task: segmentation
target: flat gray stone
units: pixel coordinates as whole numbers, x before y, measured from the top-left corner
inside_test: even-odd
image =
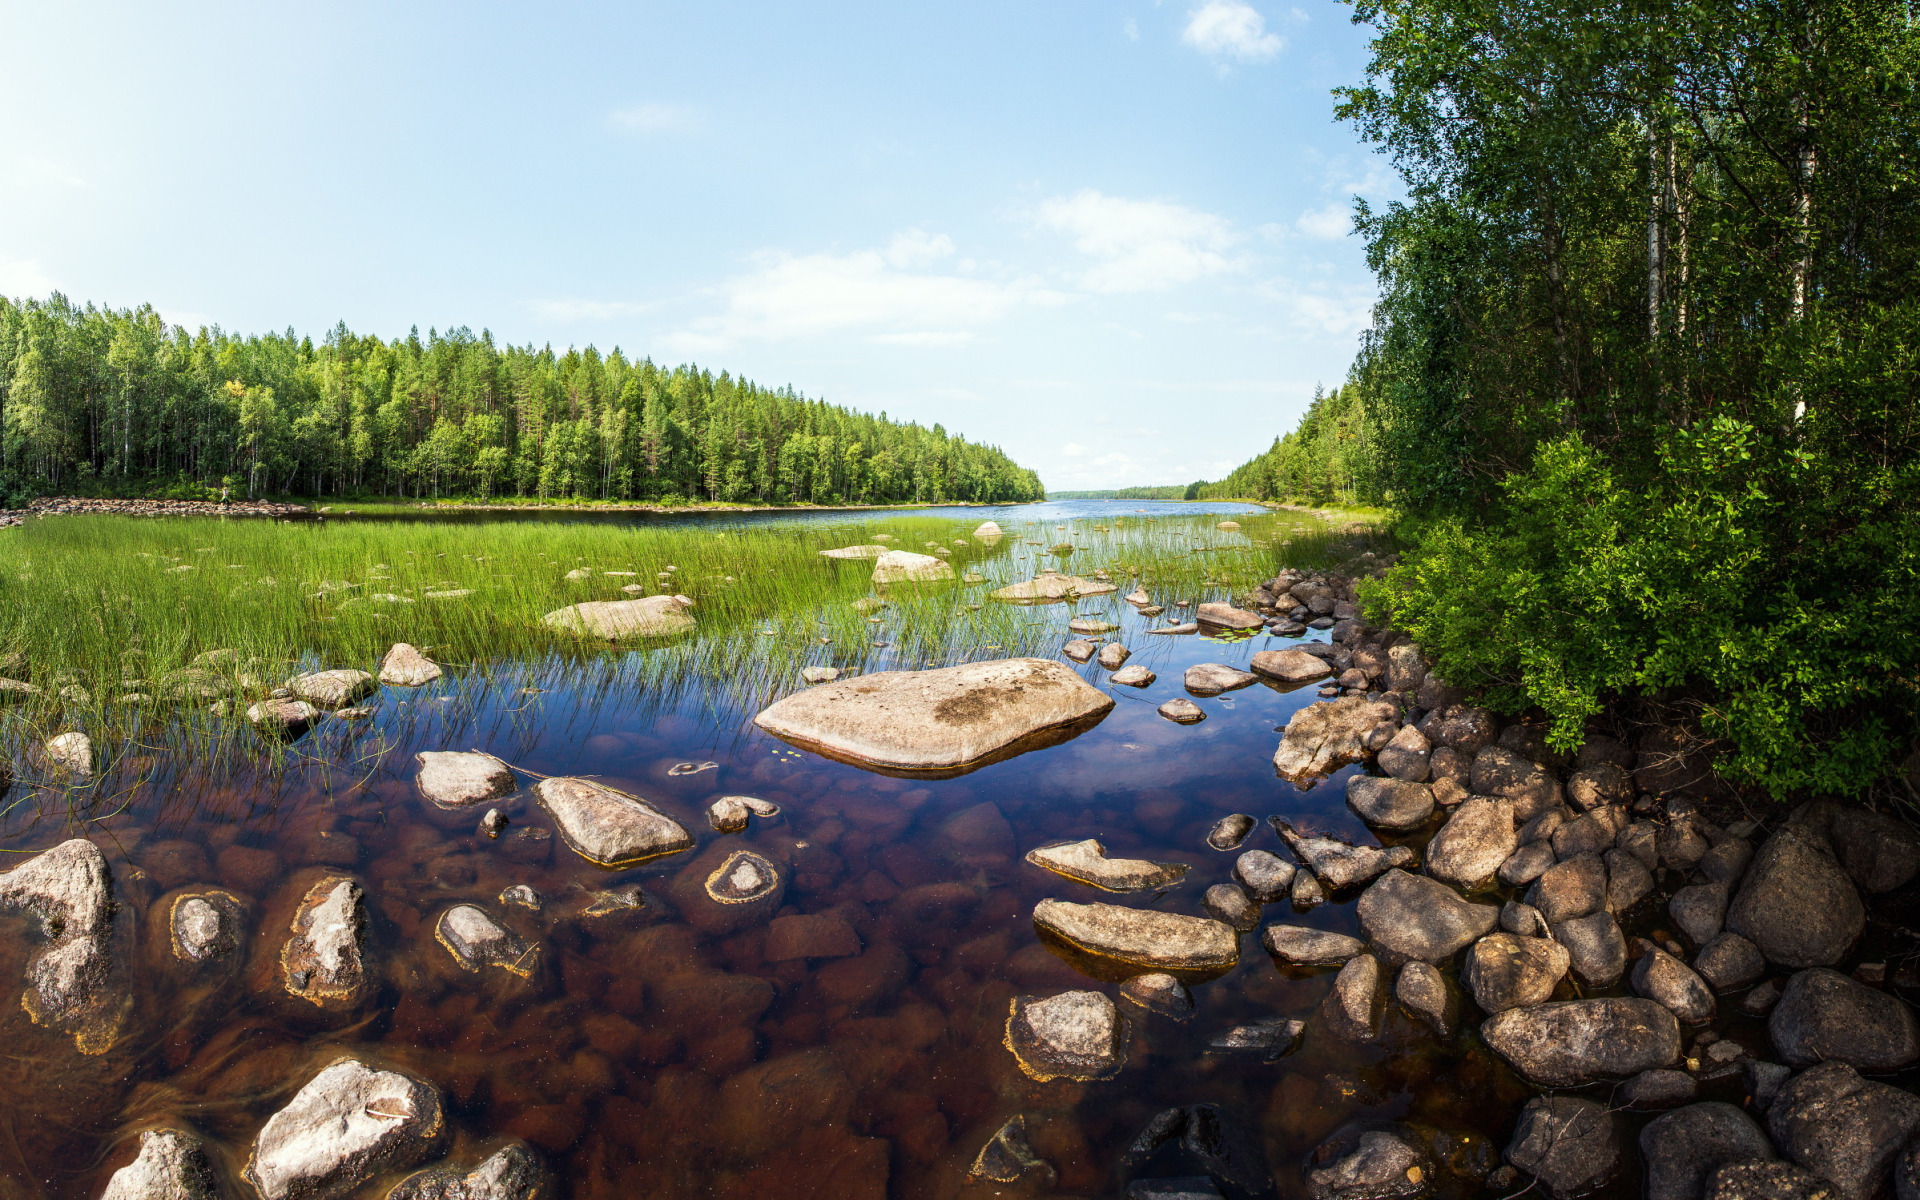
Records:
[[[1356,886],[1373,879],[1392,869],[1413,865],[1413,852],[1405,847],[1377,847],[1355,846],[1333,837],[1299,835],[1276,816],[1271,822],[1294,854],[1304,862],[1312,873],[1335,890]]]
[[[1267,851],[1254,850],[1242,853],[1236,860],[1233,872],[1234,879],[1246,888],[1252,898],[1261,903],[1275,903],[1287,897],[1297,870],[1294,865]]]
[[[506,763],[489,754],[461,751],[427,751],[416,754],[416,788],[423,797],[441,808],[460,809],[505,798],[514,794],[517,789],[516,777]]]
[[[1263,944],[1272,956],[1282,963],[1291,966],[1317,966],[1343,964],[1366,950],[1365,943],[1355,938],[1333,932],[1292,925],[1275,924],[1265,927],[1261,936]]]
[[[1348,780],[1346,800],[1349,807],[1371,826],[1391,831],[1407,831],[1419,828],[1433,815],[1435,803],[1431,789],[1426,784],[1375,776],[1357,775]]]
[[[563,840],[580,856],[603,867],[626,867],[693,847],[693,838],[678,821],[647,804],[615,792],[589,780],[566,777],[543,779],[533,789],[538,804],[553,817]]]
[[[350,669],[338,669],[298,675],[286,685],[296,698],[322,708],[332,709],[342,707],[374,692],[378,686],[374,676],[366,671]]]
[[[1490,1047],[1533,1084],[1545,1087],[1572,1087],[1610,1078],[1622,1078],[1673,1063],[1681,1054],[1679,1023],[1669,1010],[1653,1001],[1639,998],[1614,997],[1548,1003],[1496,1014],[1481,1026],[1481,1036]]]
[[[1183,677],[1183,684],[1186,690],[1198,696],[1214,696],[1251,685],[1258,678],[1254,674],[1234,668],[1224,664],[1206,663],[1187,668]]]
[[[1190,868],[1184,863],[1109,858],[1103,844],[1097,838],[1036,848],[1024,856],[1027,862],[1067,879],[1112,892],[1130,892],[1170,887],[1183,879]]]
[[[1303,789],[1345,763],[1361,761],[1367,757],[1366,738],[1377,725],[1395,718],[1395,709],[1384,701],[1370,701],[1360,696],[1344,696],[1334,700],[1312,704],[1296,712],[1288,724],[1273,759],[1277,774]],[[1255,671],[1260,669],[1260,656],[1254,655]]]
[[[1083,953],[1148,970],[1175,972],[1212,972],[1227,969],[1239,962],[1239,945],[1236,931],[1218,920],[1099,903],[1079,904],[1046,899],[1037,903],[1032,917],[1037,928]]]
[[[1125,1064],[1127,1024],[1110,999],[1100,992],[1072,990],[1049,998],[1018,997],[1011,1003],[1004,1041],[1023,1071],[1039,1082],[1061,1079],[1084,1081],[1111,1078]]]
[[[414,687],[423,686],[442,677],[444,670],[409,643],[395,643],[383,658],[378,675],[378,682],[384,685]]]

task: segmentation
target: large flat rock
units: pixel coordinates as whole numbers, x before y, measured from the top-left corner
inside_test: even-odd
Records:
[[[1083,597],[1112,593],[1118,590],[1117,586],[1108,581],[1050,572],[1046,572],[1030,580],[1006,586],[991,593],[993,599],[1016,603],[1045,603],[1073,597]]]
[[[1626,1077],[1671,1064],[1681,1053],[1680,1025],[1670,1009],[1644,998],[1615,997],[1549,1003],[1499,1013],[1482,1024],[1481,1035],[1488,1045],[1532,1083],[1545,1087],[1576,1087],[1601,1079]]]
[[[1182,863],[1108,857],[1106,849],[1096,838],[1036,848],[1025,856],[1027,862],[1068,879],[1113,892],[1128,892],[1169,887],[1183,879],[1189,868]]]
[[[263,1200],[323,1200],[348,1194],[380,1171],[407,1168],[427,1157],[446,1131],[439,1095],[431,1085],[398,1072],[377,1070],[354,1058],[342,1058],[323,1069],[262,1126],[244,1174]]]
[[[1390,964],[1416,960],[1439,964],[1494,929],[1500,912],[1494,905],[1469,903],[1443,883],[1396,868],[1386,872],[1362,894],[1355,907],[1364,936]]]
[[[625,867],[693,847],[693,840],[686,828],[673,818],[644,803],[582,778],[559,777],[543,780],[533,788],[536,800],[554,819],[564,840],[577,854],[603,867]]]
[[[910,672],[883,672],[822,685],[782,699],[756,716],[755,725],[792,743],[833,758],[883,770],[954,773],[1070,738],[1099,722],[1115,702],[1064,664],[1029,657]]]
[[[693,602],[681,596],[657,595],[634,600],[585,602],[547,613],[541,618],[544,624],[561,631],[613,640],[670,636],[694,631],[696,624],[688,610]]]
[[[1292,716],[1274,756],[1274,766],[1279,775],[1303,789],[1344,764],[1363,760],[1368,754],[1364,740],[1376,725],[1393,720],[1396,711],[1385,701],[1370,701],[1358,696],[1348,696],[1307,706]]]
[[[884,584],[907,582],[927,582],[953,579],[954,574],[950,564],[938,557],[901,550],[888,550],[876,559],[870,582]]]
[[[1083,953],[1150,971],[1185,972],[1208,972],[1228,969],[1239,961],[1239,938],[1233,927],[1213,919],[1099,903],[1079,904],[1047,899],[1035,906],[1033,917],[1036,927]]]

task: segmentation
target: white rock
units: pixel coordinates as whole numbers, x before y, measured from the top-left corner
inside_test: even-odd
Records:
[[[905,582],[923,582],[954,579],[952,567],[940,558],[899,550],[888,550],[876,560],[871,580],[875,584],[887,584]]]
[[[218,1200],[220,1191],[201,1139],[190,1133],[175,1129],[155,1129],[141,1133],[139,1153],[133,1162],[115,1172],[99,1200]]]
[[[1105,846],[1095,838],[1037,848],[1024,856],[1027,862],[1069,879],[1113,892],[1127,892],[1169,887],[1183,879],[1189,868],[1181,863],[1107,857]]]
[[[0,877],[0,909],[18,909],[39,918],[44,941],[27,962],[28,989],[20,1003],[34,1022],[72,1035],[82,1053],[99,1054],[111,1047],[131,1006],[131,998],[111,940],[114,907],[110,869],[99,849],[85,839],[71,839],[34,857]]]
[[[71,731],[49,738],[42,750],[42,761],[50,768],[66,775],[75,780],[89,779],[93,772],[93,750],[90,738],[83,732]]]
[[[832,559],[853,560],[862,560],[877,559],[887,552],[887,547],[880,544],[864,544],[819,551],[820,555]]]
[[[377,686],[374,676],[364,670],[338,669],[302,674],[289,681],[288,686],[296,698],[323,708],[339,708],[375,691]]]
[[[624,867],[691,848],[694,839],[675,819],[640,801],[619,794],[589,780],[563,777],[543,780],[533,788],[537,801],[554,819],[564,840],[577,854],[601,866]]]
[[[517,788],[513,771],[503,761],[484,753],[456,751],[428,751],[416,754],[416,788],[424,798],[441,807],[452,809],[463,808],[513,795]]]
[[[261,1128],[244,1175],[264,1200],[329,1200],[349,1193],[381,1171],[404,1169],[426,1158],[446,1132],[438,1091],[427,1083],[398,1072],[377,1070],[356,1059],[342,1058],[323,1069]]]
[[[1112,583],[1090,578],[1046,572],[1030,580],[1000,588],[990,594],[996,600],[1019,603],[1050,602],[1073,597],[1085,597],[1111,593],[1119,590]]]
[[[413,645],[398,642],[392,646],[383,659],[378,675],[379,683],[395,686],[422,686],[441,677],[443,672],[441,667],[427,658]]]
[[[637,637],[661,637],[691,632],[697,625],[688,610],[692,605],[692,600],[680,595],[656,595],[636,600],[587,602],[547,613],[541,618],[544,624],[563,631],[615,640]]]

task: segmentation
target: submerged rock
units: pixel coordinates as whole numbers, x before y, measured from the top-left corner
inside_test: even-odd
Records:
[[[41,750],[41,761],[50,770],[77,782],[89,779],[93,773],[93,745],[88,735],[82,732],[70,731],[49,738]]]
[[[1890,1074],[1920,1061],[1920,1026],[1911,1007],[1897,996],[1864,985],[1831,969],[1815,968],[1799,972],[1789,980],[1769,1018],[1769,1032],[1781,1058],[1794,1067],[1807,1067],[1822,1061],[1837,1060],[1876,1074]]]
[[[240,947],[245,921],[245,905],[239,898],[224,890],[212,890],[183,894],[175,898],[169,910],[168,922],[172,954],[181,961],[205,964],[225,957]]]
[[[1781,1086],[1767,1112],[1767,1126],[1775,1144],[1788,1159],[1836,1184],[1840,1200],[1868,1200],[1884,1185],[1899,1149],[1920,1131],[1920,1097],[1896,1087],[1864,1080],[1852,1066],[1839,1061],[1814,1065]]]
[[[354,1058],[342,1058],[325,1067],[261,1128],[244,1174],[263,1200],[329,1200],[349,1193],[381,1171],[406,1169],[430,1155],[446,1131],[439,1094],[431,1085],[400,1072],[378,1070]]]
[[[1049,572],[1042,574],[1031,580],[1013,584],[996,590],[990,594],[993,599],[1010,602],[1051,602],[1073,597],[1087,597],[1111,593],[1119,590],[1111,582]]]
[[[1547,1003],[1530,1008],[1512,1009],[1492,1017],[1480,1027],[1483,1041],[1531,1082],[1543,1087],[1573,1087],[1608,1078],[1622,1078],[1671,1064],[1681,1053],[1680,1025],[1670,1010],[1648,999],[1615,997]]]
[[[44,942],[27,962],[27,989],[20,1002],[34,1023],[72,1035],[81,1053],[100,1054],[112,1046],[133,1003],[112,938],[115,907],[110,869],[99,849],[85,839],[73,839],[49,849],[0,876],[0,909],[19,910],[39,919]]]
[[[1136,687],[1148,687],[1155,681],[1157,675],[1143,665],[1133,664],[1121,668],[1110,676],[1110,682],[1116,685]]]
[[[1198,723],[1206,718],[1205,712],[1191,701],[1184,698],[1175,698],[1160,705],[1156,711],[1163,717],[1176,723],[1187,725]]]
[[[1180,1021],[1188,1020],[1196,1009],[1191,991],[1175,976],[1163,973],[1153,972],[1132,977],[1120,986],[1119,994],[1121,998],[1149,1011]]]
[[[1446,885],[1396,869],[1388,871],[1361,895],[1355,907],[1365,938],[1393,964],[1412,960],[1439,963],[1493,930],[1498,920],[1498,909],[1493,905],[1468,903]]]
[[[603,867],[626,867],[693,847],[693,838],[678,821],[641,801],[615,792],[587,779],[561,777],[542,780],[533,788],[536,800],[554,819],[563,839],[580,856]]]
[[[366,963],[364,895],[359,885],[350,879],[333,875],[312,885],[296,909],[280,958],[285,986],[290,993],[318,1005],[356,1002],[367,984]]]
[[[416,788],[425,799],[442,808],[459,809],[512,796],[517,789],[515,777],[510,767],[500,759],[484,753],[457,751],[428,751],[415,754]]]
[[[419,687],[439,679],[444,673],[441,667],[429,659],[414,646],[404,643],[395,643],[382,660],[377,680],[383,685]]]
[[[1350,1129],[1337,1134],[1314,1150],[1311,1165],[1306,1174],[1307,1200],[1414,1200],[1432,1193],[1436,1168],[1416,1134],[1400,1125],[1387,1128]]]
[[[138,1155],[133,1162],[115,1172],[99,1200],[220,1200],[221,1190],[202,1140],[190,1132],[169,1128],[144,1131],[141,1135]]]
[[[1046,899],[1035,906],[1033,920],[1037,928],[1085,954],[1151,970],[1174,972],[1210,972],[1230,968],[1239,961],[1238,934],[1229,926],[1216,920],[1098,903],[1078,904]]]
[[[1030,1172],[1049,1184],[1055,1176],[1053,1169],[1033,1151],[1027,1140],[1024,1115],[1015,1115],[1002,1125],[976,1155],[968,1171],[968,1180],[983,1180],[1005,1184],[1016,1183]]]
[[[320,710],[307,701],[288,698],[271,698],[251,705],[246,711],[246,719],[264,732],[295,739],[305,732],[320,717]]]
[[[1062,663],[1022,657],[927,670],[876,673],[819,687],[784,698],[755,716],[756,725],[788,741],[833,757],[875,767],[929,771],[965,768],[1074,736],[1103,718],[1115,701]]]
[[[1025,1074],[1041,1083],[1060,1078],[1083,1081],[1111,1078],[1125,1065],[1127,1022],[1106,995],[1091,991],[1071,991],[1045,999],[1020,996],[1011,1001],[1004,1042]]]
[[[692,632],[697,625],[689,610],[693,601],[681,595],[656,595],[634,600],[585,602],[549,612],[541,618],[543,624],[559,631],[615,641],[636,638],[672,636]]]
[[[873,544],[862,544],[824,550],[818,552],[821,556],[839,560],[870,560],[877,559],[887,552],[887,547],[883,544],[875,543]]]
[[[1186,690],[1198,696],[1213,696],[1248,686],[1255,682],[1257,677],[1252,673],[1239,670],[1225,664],[1208,663],[1195,665],[1186,669],[1183,678],[1183,683]]]
[[[1507,1162],[1538,1181],[1554,1200],[1570,1200],[1596,1190],[1613,1179],[1620,1167],[1621,1139],[1614,1116],[1602,1105],[1586,1098],[1541,1096],[1531,1099],[1523,1108],[1505,1153]]]
[[[434,936],[460,966],[469,971],[478,972],[490,965],[522,978],[530,978],[538,955],[538,947],[496,922],[478,906],[462,903],[446,910],[436,922]]]
[[[1431,964],[1411,960],[1403,965],[1396,979],[1395,997],[1409,1014],[1425,1022],[1441,1037],[1449,1036],[1453,1023],[1452,994],[1443,975]]]
[[[1301,788],[1342,765],[1364,759],[1367,754],[1365,739],[1372,729],[1395,716],[1392,706],[1383,701],[1370,701],[1356,695],[1308,705],[1294,715],[1288,725],[1273,759],[1277,773]]]
[[[376,678],[368,672],[355,669],[338,669],[298,675],[286,685],[295,697],[322,708],[340,708],[377,690]]]
[[[1255,827],[1256,821],[1251,815],[1235,813],[1221,818],[1211,827],[1206,839],[1208,846],[1217,851],[1227,852],[1237,849],[1246,839]]]
[[[387,1194],[386,1200],[540,1200],[548,1177],[546,1170],[537,1155],[525,1145],[514,1143],[497,1150],[465,1174],[452,1167],[438,1167],[409,1176]]]
[[[1207,889],[1203,897],[1203,906],[1211,916],[1231,926],[1239,932],[1245,932],[1255,927],[1260,921],[1260,907],[1238,884],[1215,884]]]
[[[771,818],[779,814],[780,808],[771,802],[756,797],[742,796],[723,796],[712,802],[708,807],[709,824],[717,833],[742,833],[748,826],[751,817]]]
[[[1218,1051],[1259,1053],[1266,1062],[1275,1062],[1295,1049],[1305,1028],[1305,1021],[1276,1017],[1261,1019],[1248,1024],[1232,1026],[1211,1036],[1208,1041],[1209,1048]]]
[[[1173,1142],[1195,1167],[1222,1182],[1239,1195],[1258,1197],[1273,1193],[1273,1181],[1256,1137],[1216,1104],[1195,1104],[1162,1110],[1150,1119],[1122,1156],[1120,1167],[1122,1175],[1136,1171],[1165,1146]]]
[[[1760,1127],[1745,1113],[1727,1102],[1704,1102],[1682,1107],[1653,1120],[1641,1132],[1639,1143],[1647,1174],[1646,1200],[1701,1200],[1709,1177],[1725,1164],[1772,1159],[1773,1149]]]
[[[1129,892],[1168,887],[1181,881],[1189,869],[1186,864],[1132,859],[1110,859],[1102,843],[1095,838],[1077,842],[1065,843],[1035,849],[1024,856],[1027,862],[1068,879],[1113,892]]]

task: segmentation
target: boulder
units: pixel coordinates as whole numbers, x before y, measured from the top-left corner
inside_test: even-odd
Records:
[[[1070,991],[1048,998],[1018,997],[1011,1001],[1004,1042],[1025,1074],[1039,1082],[1061,1079],[1084,1081],[1112,1078],[1125,1064],[1128,1024],[1107,996],[1095,991]]]
[[[1790,823],[1772,835],[1757,851],[1726,914],[1725,927],[1753,942],[1771,963],[1790,968],[1830,966],[1841,960],[1865,927],[1865,911],[1855,886],[1816,832]]]
[[[338,669],[297,675],[286,684],[294,697],[324,709],[337,709],[373,693],[378,687],[374,676],[365,671],[350,669]]]
[[[1537,1181],[1554,1200],[1570,1200],[1598,1189],[1612,1180],[1620,1167],[1621,1139],[1614,1116],[1603,1105],[1584,1098],[1557,1096],[1531,1098],[1523,1108],[1505,1153],[1506,1162]]]
[[[1710,1020],[1716,1012],[1716,1006],[1712,991],[1696,973],[1677,958],[1656,947],[1638,958],[1631,974],[1631,984],[1635,992],[1668,1008],[1684,1024],[1697,1024]]]
[[[1793,1067],[1807,1067],[1822,1061],[1839,1061],[1873,1074],[1890,1074],[1920,1061],[1920,1026],[1911,1007],[1897,996],[1867,986],[1831,969],[1813,968],[1799,972],[1789,980],[1769,1018],[1769,1032],[1780,1056]]]
[[[639,638],[672,636],[692,632],[697,625],[689,610],[693,601],[681,595],[657,595],[639,599],[620,601],[599,601],[577,604],[545,614],[541,619],[545,625],[564,632],[616,641]]]
[[[378,682],[383,685],[417,687],[430,683],[444,675],[442,668],[430,660],[414,646],[404,643],[395,643],[382,660],[378,674]]]
[[[941,558],[902,550],[887,550],[876,559],[871,578],[872,584],[881,585],[909,582],[927,582],[954,579],[954,573],[950,564]]]
[[[1224,603],[1204,603],[1198,606],[1195,614],[1199,623],[1226,629],[1239,630],[1258,629],[1264,626],[1264,618],[1255,613]]]
[[[1669,902],[1668,911],[1678,929],[1694,946],[1703,946],[1721,932],[1730,898],[1724,884],[1706,883],[1686,886],[1677,890]]]
[[[1391,831],[1407,831],[1418,828],[1432,816],[1435,804],[1431,790],[1423,784],[1376,776],[1356,775],[1349,779],[1346,791],[1347,805],[1371,826]]]
[[[458,904],[444,911],[434,926],[435,939],[463,970],[478,973],[491,965],[521,978],[530,978],[538,958],[538,947],[498,923],[482,909],[473,904]]]
[[[1075,597],[1087,597],[1111,593],[1119,590],[1111,582],[1051,572],[1046,572],[1031,580],[1005,586],[991,593],[992,599],[1016,603],[1047,603]]]
[[[1294,714],[1275,753],[1274,762],[1278,775],[1303,788],[1340,766],[1366,758],[1365,738],[1375,726],[1394,717],[1394,708],[1383,701],[1370,701],[1360,696],[1344,696],[1331,701],[1309,705]]]
[[[1159,715],[1178,724],[1188,725],[1198,723],[1206,718],[1205,712],[1193,702],[1182,697],[1169,700],[1160,705],[1156,710]]]
[[[1599,853],[1614,847],[1619,833],[1628,823],[1628,810],[1622,806],[1606,806],[1594,809],[1570,820],[1564,821],[1553,833],[1550,839],[1557,856],[1563,860],[1584,853]]]
[[[1607,987],[1620,979],[1626,968],[1627,948],[1622,930],[1611,912],[1602,911],[1565,921],[1551,927],[1552,937],[1569,951],[1571,971],[1581,984],[1591,987]]]
[[[1569,968],[1569,951],[1549,939],[1497,932],[1477,940],[1468,952],[1461,974],[1462,983],[1471,991],[1479,1007],[1488,1014],[1541,1004],[1551,999],[1555,989]]]
[[[1833,1200],[1835,1189],[1830,1182],[1790,1163],[1779,1161],[1750,1161],[1727,1164],[1718,1168],[1708,1177],[1703,1200]],[[1903,1194],[1899,1200],[1909,1200]]]
[[[1299,649],[1258,651],[1253,655],[1250,664],[1254,674],[1288,684],[1302,684],[1325,678],[1335,673],[1333,667],[1322,659]]]
[[[1491,931],[1497,922],[1499,910],[1492,905],[1468,903],[1445,885],[1395,868],[1382,876],[1360,896],[1355,909],[1365,938],[1388,961],[1396,964],[1411,960],[1439,963]]]
[[[1766,968],[1764,957],[1750,940],[1730,932],[1722,932],[1701,948],[1695,959],[1694,968],[1715,992],[1728,992],[1749,986],[1762,978]]]
[[[439,1095],[431,1085],[397,1071],[380,1071],[354,1058],[342,1058],[325,1067],[261,1127],[244,1174],[263,1200],[324,1200],[346,1196],[379,1172],[403,1170],[427,1158],[447,1132]]]
[[[1124,665],[1131,652],[1126,646],[1117,642],[1110,642],[1098,651],[1097,660],[1099,666],[1109,671],[1115,671]]]
[[[138,1154],[132,1163],[115,1171],[99,1200],[220,1200],[222,1193],[204,1144],[198,1136],[184,1130],[166,1128],[146,1130],[141,1134]]]
[[[870,560],[877,559],[888,551],[884,544],[873,543],[871,544],[859,544],[819,551],[820,556],[838,560]]]
[[[1490,1047],[1533,1084],[1544,1087],[1573,1087],[1608,1078],[1622,1078],[1671,1064],[1681,1053],[1680,1026],[1671,1011],[1653,1001],[1639,998],[1615,997],[1546,1003],[1532,1008],[1512,1009],[1494,1016],[1481,1026],[1481,1036]]]
[[[1896,817],[1851,805],[1832,804],[1826,826],[1829,841],[1843,867],[1862,890],[1872,894],[1894,891],[1906,885],[1920,872],[1920,834],[1907,822]]]
[[[1275,959],[1287,966],[1321,966],[1345,963],[1366,950],[1365,943],[1355,938],[1333,932],[1285,924],[1266,926],[1261,935],[1262,943]]]
[[[1292,851],[1321,880],[1336,890],[1354,886],[1371,880],[1391,869],[1413,865],[1413,852],[1405,847],[1373,847],[1355,846],[1331,837],[1300,835],[1278,817],[1271,821]]]
[[[1416,782],[1426,782],[1431,772],[1431,743],[1415,726],[1407,725],[1396,731],[1385,747],[1379,751],[1377,761],[1381,770],[1393,778]]]
[[[295,739],[308,730],[320,715],[320,710],[314,705],[303,700],[288,698],[271,698],[249,705],[245,715],[247,720],[263,732]]]
[[[1684,1071],[1660,1068],[1641,1072],[1620,1084],[1614,1095],[1619,1103],[1640,1109],[1665,1109],[1692,1102],[1698,1094],[1698,1086],[1693,1077]]]
[[[1396,980],[1395,993],[1397,1000],[1409,1014],[1429,1025],[1438,1036],[1445,1037],[1450,1034],[1453,1023],[1454,1007],[1451,992],[1444,977],[1436,967],[1425,962],[1411,961],[1402,966]]]
[[[1536,909],[1522,902],[1509,900],[1502,904],[1500,911],[1499,928],[1505,932],[1534,937],[1550,937],[1546,922]]]
[[[999,539],[1004,536],[1001,528],[995,521],[985,521],[972,532],[971,537],[976,540],[991,541]]]
[[[1433,1190],[1436,1168],[1417,1133],[1398,1125],[1386,1128],[1348,1128],[1314,1149],[1306,1175],[1307,1200],[1412,1200],[1429,1195]]]
[[[332,875],[312,885],[298,905],[280,955],[284,985],[289,993],[318,1005],[351,1004],[359,1000],[369,983],[367,972],[366,919],[363,889],[352,879]]]
[[[1237,884],[1226,883],[1210,886],[1203,895],[1202,904],[1210,916],[1233,927],[1236,931],[1247,932],[1259,924],[1261,907]]]
[[[693,840],[686,828],[673,818],[638,799],[626,796],[586,779],[557,777],[540,780],[533,789],[537,802],[552,817],[564,841],[581,857],[603,867],[622,868],[692,848]]]
[[[1256,681],[1257,676],[1249,672],[1239,670],[1224,664],[1209,663],[1192,666],[1186,669],[1183,679],[1185,690],[1200,696],[1212,696],[1245,687]]]
[[[1174,976],[1163,973],[1149,973],[1134,976],[1123,983],[1118,990],[1121,998],[1150,1011],[1181,1021],[1189,1019],[1195,1011],[1194,999],[1188,987]]]
[[[1564,785],[1568,801],[1574,808],[1583,811],[1614,805],[1625,805],[1634,799],[1633,779],[1626,770],[1613,763],[1602,762],[1577,769],[1568,776]]]
[[[441,808],[457,810],[513,796],[517,789],[516,779],[510,767],[500,759],[484,753],[459,751],[428,751],[415,754],[417,770],[415,784],[422,797]]]
[[[1896,1155],[1920,1130],[1920,1097],[1901,1089],[1863,1079],[1851,1064],[1829,1061],[1812,1067],[1782,1084],[1767,1112],[1767,1126],[1775,1145],[1786,1158],[1836,1185],[1839,1200],[1870,1200],[1886,1182]]]
[[[1236,860],[1232,875],[1248,892],[1253,899],[1260,903],[1275,903],[1286,898],[1296,873],[1294,865],[1269,852],[1256,850],[1243,853]]]
[[[1721,884],[1730,888],[1740,880],[1752,858],[1753,847],[1745,838],[1727,837],[1708,850],[1698,863],[1698,868],[1708,881]]]
[[[1510,802],[1486,797],[1471,797],[1455,809],[1446,823],[1428,844],[1426,851],[1427,871],[1434,877],[1469,891],[1491,887],[1501,867],[1517,849],[1517,837]]]
[[[93,773],[93,747],[90,737],[83,732],[71,731],[53,736],[47,740],[40,753],[41,762],[50,772],[65,776],[69,781],[78,782],[90,779]]]
[[[1227,852],[1239,848],[1256,826],[1256,820],[1250,815],[1238,813],[1219,818],[1210,829],[1206,839],[1207,845],[1216,851]]]
[[[788,741],[828,756],[866,766],[913,771],[960,771],[1069,738],[1102,720],[1115,701],[1062,663],[1030,658],[1015,658],[920,671],[883,672],[827,684],[782,699],[755,716],[755,725]]]
[[[1068,879],[1112,892],[1129,892],[1169,887],[1182,881],[1189,868],[1183,863],[1109,858],[1103,844],[1097,838],[1036,848],[1025,856],[1025,861]]]
[[[540,1200],[546,1191],[547,1173],[538,1155],[522,1143],[513,1143],[499,1149],[465,1172],[450,1166],[437,1167],[406,1177],[387,1194],[386,1200]]]
[[[1603,858],[1598,854],[1585,853],[1561,862],[1543,872],[1526,894],[1526,902],[1537,908],[1551,925],[1604,910],[1606,906],[1607,876]]]
[[[1727,1102],[1704,1102],[1681,1107],[1652,1120],[1641,1132],[1639,1143],[1647,1174],[1646,1200],[1702,1200],[1709,1177],[1723,1165],[1774,1158],[1773,1149],[1761,1128],[1745,1113]]]
[[[80,1052],[102,1054],[114,1044],[133,1004],[123,962],[119,961],[112,927],[116,910],[110,869],[104,856],[91,842],[77,838],[58,844],[0,875],[0,910],[19,911],[39,920],[41,937],[27,961],[27,987],[20,1004],[35,1023],[73,1036]]]
[[[1040,932],[1092,957],[1146,970],[1182,974],[1218,972],[1236,965],[1239,955],[1238,936],[1232,927],[1213,919],[1099,903],[1079,904],[1046,899],[1036,905],[1032,919]]]
[[[1411,643],[1403,642],[1391,647],[1387,652],[1386,675],[1387,689],[1413,694],[1425,679],[1427,672],[1426,662],[1418,646]]]
[[[1337,975],[1332,988],[1318,1009],[1322,1024],[1331,1036],[1344,1041],[1371,1041],[1378,1035],[1380,1018],[1384,1001],[1380,964],[1372,955],[1360,954],[1346,961]]]
[[[224,890],[213,889],[205,891],[182,893],[169,905],[168,920],[170,948],[176,960],[197,964],[213,962],[231,955],[241,944],[245,923],[245,906],[239,898]]]
[[[1517,817],[1523,819],[1551,808],[1560,801],[1560,784],[1550,771],[1512,751],[1496,746],[1484,746],[1475,753],[1469,779],[1470,790],[1475,794],[1503,797],[1513,801]]]
[[[1422,732],[1437,746],[1449,747],[1471,758],[1495,739],[1498,725],[1492,714],[1483,709],[1456,704],[1431,711],[1419,724]]]
[[[1606,908],[1619,916],[1629,912],[1652,892],[1655,886],[1654,876],[1636,856],[1615,848],[1606,850],[1602,857],[1607,873]]]

